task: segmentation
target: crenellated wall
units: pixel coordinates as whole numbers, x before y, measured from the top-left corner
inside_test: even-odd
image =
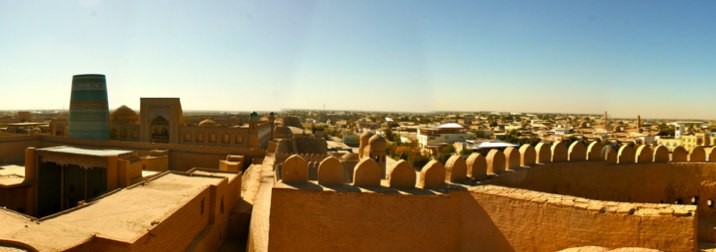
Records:
[[[285,239],[283,231],[274,231],[275,220],[284,226],[283,211],[290,209],[294,216],[317,216],[311,220],[326,221],[319,230],[338,228],[338,233],[355,231],[344,230],[346,225],[361,231],[357,233],[392,231],[402,235],[415,229],[415,225],[431,226],[440,217],[449,222],[455,220],[440,209],[444,205],[460,209],[458,230],[461,238],[448,237],[454,230],[443,226],[426,250],[496,251],[505,250],[556,250],[573,247],[595,245],[607,247],[643,247],[679,251],[696,249],[697,240],[708,241],[716,240],[710,225],[716,198],[716,163],[708,162],[713,149],[698,149],[683,153],[670,153],[664,147],[636,146],[605,147],[599,143],[584,144],[578,141],[568,145],[558,142],[553,145],[540,144],[537,148],[527,145],[505,151],[492,151],[485,157],[475,153],[466,158],[452,157],[445,165],[432,161],[417,173],[405,161],[388,168],[387,180],[372,177],[372,159],[363,159],[355,166],[353,184],[330,185],[309,176],[311,163],[297,154],[286,159],[303,161],[281,164],[283,176],[290,173],[307,174],[291,181],[288,185],[280,183],[274,188],[271,211],[272,227],[271,248],[284,246],[282,241],[273,241],[275,235]],[[410,243],[421,242],[422,233],[416,233],[416,239],[402,239],[392,245],[380,241],[360,243],[367,249],[388,250],[416,249]],[[359,205],[371,205],[370,216],[375,216],[377,223],[390,223],[389,228],[374,223],[368,227],[346,220],[342,212],[367,211]],[[330,251],[329,245],[339,249],[343,242],[326,242],[319,244],[308,243],[304,249]],[[401,223],[411,218],[412,211],[418,211],[424,219],[417,219],[415,223]],[[300,229],[288,236],[295,240],[312,231]],[[333,202],[311,210],[314,202]],[[395,210],[394,202],[401,202],[406,207]],[[444,203],[433,199],[445,197],[452,203]],[[329,168],[319,165],[315,173]],[[376,239],[372,234],[359,239]],[[472,226],[485,227],[474,230]]]

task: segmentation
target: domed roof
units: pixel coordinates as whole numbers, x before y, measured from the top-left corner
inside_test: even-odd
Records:
[[[212,127],[219,126],[219,124],[214,121],[210,119],[206,119],[202,121],[198,124],[198,126],[203,127]]]
[[[280,126],[275,129],[274,133],[277,138],[285,137],[289,137],[293,134],[291,129],[289,127],[285,126]]]
[[[110,122],[117,123],[136,124],[139,122],[139,118],[137,113],[131,109],[124,105],[122,105],[122,106],[113,111],[110,116]]]
[[[341,161],[343,162],[348,161],[357,161],[359,160],[359,156],[355,153],[346,153],[341,157]]]

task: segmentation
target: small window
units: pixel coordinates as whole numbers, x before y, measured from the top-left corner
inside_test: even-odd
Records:
[[[695,196],[691,198],[691,204],[694,205],[698,205],[698,201],[699,197],[697,196]]]
[[[224,212],[224,199],[222,196],[220,203],[220,213],[223,214]]]
[[[708,200],[707,201],[708,208],[709,207],[713,208],[714,205],[713,200],[710,199]]]
[[[677,200],[673,203],[676,204],[683,204],[683,200],[679,198],[680,199],[675,199]]]

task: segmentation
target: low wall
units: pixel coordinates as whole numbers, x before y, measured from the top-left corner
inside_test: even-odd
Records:
[[[663,204],[640,204],[603,201],[494,186],[470,187],[469,197],[463,197],[462,210],[461,251],[555,251],[568,248],[593,245],[612,248],[627,247],[638,247],[651,248],[667,251],[692,251],[697,249],[695,207]]]
[[[553,251],[573,247],[592,245],[608,247],[646,247],[669,251],[687,251],[696,249],[696,228],[695,207],[661,204],[640,204],[608,202],[488,185],[471,187],[466,190],[452,190],[446,194],[431,195],[429,191],[409,195],[388,193],[368,193],[325,190],[301,190],[276,186],[272,192],[268,251],[515,251]]]
[[[16,137],[0,137],[0,164],[24,164],[24,160],[25,150],[28,147],[39,146],[41,145],[41,141],[39,136],[18,136]]]
[[[716,210],[713,202],[716,198],[716,163],[693,162],[631,164],[611,164],[601,161],[592,162],[572,162],[550,163],[503,173],[485,182],[492,184],[558,194],[578,196],[593,199],[628,202],[683,204],[689,204],[698,205],[699,217],[708,217],[716,214]]]

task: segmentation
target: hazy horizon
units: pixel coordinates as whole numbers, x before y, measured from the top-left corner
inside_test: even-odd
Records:
[[[716,78],[713,74],[716,64],[716,15],[712,15],[716,2],[706,1],[675,2],[669,1],[454,1],[432,2],[396,1],[115,1],[87,0],[62,2],[48,1],[0,1],[0,56],[0,87],[4,95],[0,101],[0,110],[67,109],[69,105],[72,74],[100,73],[107,76],[110,110],[125,104],[138,111],[140,97],[179,97],[186,111],[278,111],[296,108],[341,111],[399,111],[425,113],[439,111],[493,111],[538,113],[599,114],[609,110],[610,117],[621,118],[716,119],[710,109],[711,93],[716,90]]]

